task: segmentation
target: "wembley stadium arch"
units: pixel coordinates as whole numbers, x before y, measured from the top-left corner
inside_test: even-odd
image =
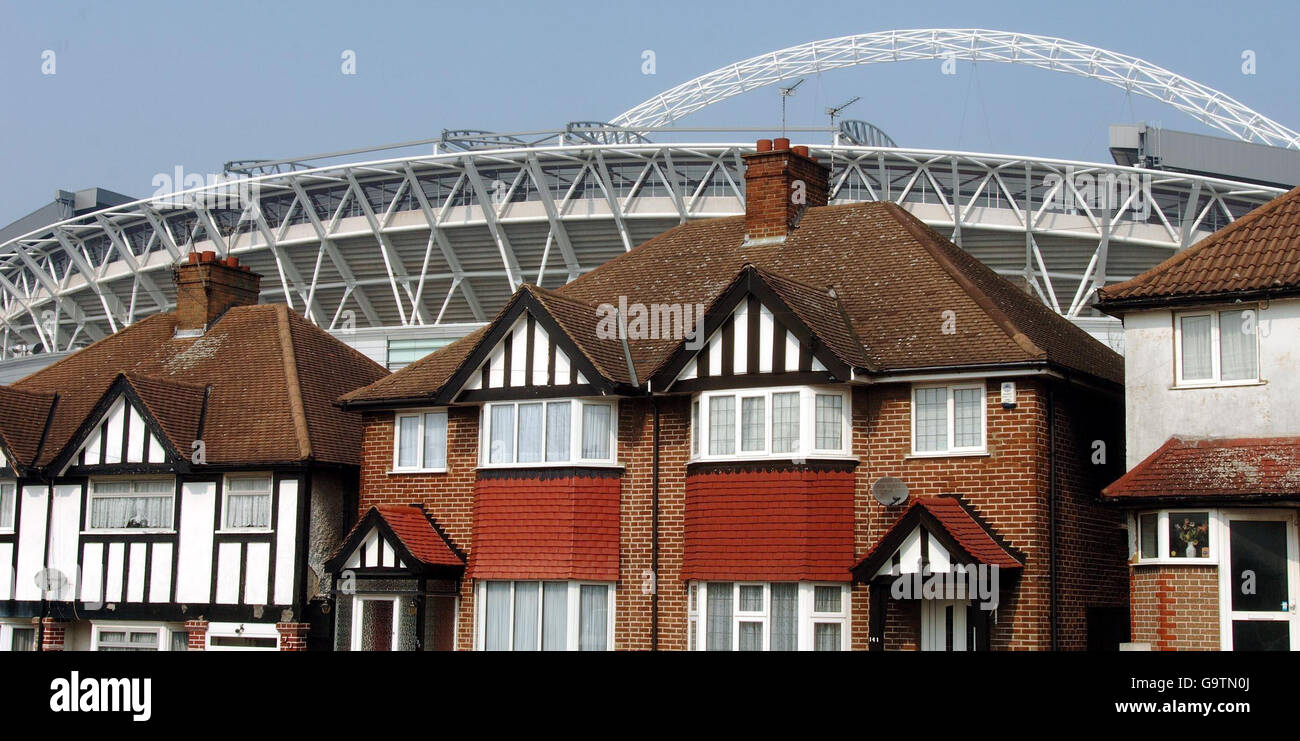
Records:
[[[263,300],[284,302],[378,360],[391,365],[488,321],[521,282],[558,286],[678,223],[744,212],[743,155],[756,136],[739,128],[727,142],[716,129],[691,130],[677,122],[709,104],[792,77],[861,64],[947,58],[1014,63],[1086,77],[1161,101],[1239,140],[1300,149],[1300,136],[1224,94],[1139,59],[1060,39],[985,30],[931,29],[865,34],[803,44],[738,62],[672,88],[604,122],[576,122],[552,131],[502,133],[458,129],[427,140],[284,160],[227,162],[227,177],[182,191],[116,204],[32,230],[0,244],[0,381],[11,380],[175,302],[168,271],[193,250],[233,256],[263,275]],[[906,148],[866,121],[844,121],[835,130],[790,128],[792,137],[829,134],[829,144],[809,143],[812,154],[830,165],[833,202],[895,201],[1049,305],[1105,340],[1117,335],[1115,322],[1088,307],[1095,288],[1137,274],[1283,192],[1277,187],[1228,178],[1020,155]],[[1095,191],[1135,182],[1098,207]]]

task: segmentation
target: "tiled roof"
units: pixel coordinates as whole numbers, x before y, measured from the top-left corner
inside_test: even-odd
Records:
[[[28,392],[5,386],[0,386],[0,440],[13,459],[10,463],[22,468],[32,465],[41,441],[41,435],[49,415],[51,405],[55,403],[55,393]]]
[[[1103,490],[1104,497],[1118,501],[1129,500],[1191,499],[1300,498],[1300,437],[1189,439],[1173,437],[1122,477]]]
[[[459,550],[418,505],[378,505],[372,507],[353,527],[344,538],[330,560],[334,562],[355,550],[373,527],[380,527],[381,531],[386,530],[398,541],[397,545],[423,566],[462,568],[466,562]]]
[[[1258,295],[1294,295],[1300,292],[1300,188],[1296,188],[1259,207],[1189,248],[1130,280],[1102,288],[1097,307],[1107,311],[1174,300],[1212,299]]]
[[[746,470],[688,474],[686,490],[685,537],[682,579],[757,580],[812,580],[847,581],[853,560],[853,473],[851,469],[826,471],[793,468],[782,470]]]
[[[157,422],[173,447],[181,452],[189,451],[193,442],[201,433],[199,426],[203,415],[206,390],[204,386],[157,378],[136,373],[119,374],[131,387],[144,405],[147,411]]]
[[[610,581],[618,580],[620,479],[616,476],[574,475],[554,470],[544,475],[520,474],[521,478],[480,478],[475,487],[473,537],[469,563],[469,575],[477,579],[584,579]]]
[[[827,346],[859,367],[881,372],[1042,362],[1118,384],[1123,376],[1120,356],[892,203],[862,203],[810,208],[783,243],[744,244],[744,216],[697,221],[675,227],[553,291],[524,287],[550,308],[556,295],[580,302],[565,308],[615,304],[624,296],[628,303],[712,306],[748,264],[787,289],[781,295]],[[440,389],[472,351],[475,339],[442,349],[371,388],[353,395],[352,399],[398,400]],[[633,339],[629,343],[637,378],[644,382],[672,357],[680,339]],[[623,369],[621,343],[603,341],[605,354],[593,358],[594,364],[616,377]],[[578,335],[594,334],[594,316],[565,325]],[[956,319],[956,332],[942,332],[947,311]],[[585,349],[594,345],[575,335],[574,342]]]
[[[202,429],[208,464],[297,462],[306,460],[358,465],[362,425],[356,415],[341,411],[333,402],[340,394],[383,378],[387,371],[282,305],[233,307],[199,338],[175,337],[176,313],[150,316],[11,385],[13,390],[60,395],[38,464],[47,466],[61,451],[117,378],[124,373],[169,436],[187,437],[195,426],[193,416],[199,398],[194,389],[210,388]],[[192,440],[175,440],[179,449],[189,451]]]
[[[925,527],[932,535],[943,536],[958,547],[972,562],[1010,569],[1023,568],[1022,559],[1000,540],[992,530],[956,497],[916,497],[897,520],[860,560],[854,568],[855,577],[862,582],[871,580],[916,526]],[[963,561],[959,552],[957,560]]]

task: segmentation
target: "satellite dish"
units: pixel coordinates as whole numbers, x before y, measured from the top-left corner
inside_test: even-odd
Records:
[[[899,478],[886,476],[878,479],[872,484],[871,493],[876,500],[886,506],[896,506],[906,501],[909,494],[908,486]]]

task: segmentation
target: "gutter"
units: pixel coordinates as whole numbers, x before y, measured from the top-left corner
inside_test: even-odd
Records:
[[[1058,622],[1057,569],[1057,528],[1056,505],[1057,494],[1056,477],[1056,438],[1055,415],[1055,390],[1049,386],[1048,393],[1047,422],[1049,446],[1048,455],[1048,473],[1049,563],[1049,621],[1050,649],[1055,652],[1059,650]]]
[[[660,411],[657,399],[651,395],[650,399],[653,410],[652,492],[651,514],[652,522],[651,565],[652,578],[651,605],[651,651],[658,651],[659,623],[659,603],[658,586],[659,558],[659,509],[660,473],[660,438],[661,434]]]

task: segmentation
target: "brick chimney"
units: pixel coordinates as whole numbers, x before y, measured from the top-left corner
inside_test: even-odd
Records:
[[[251,272],[247,266],[241,266],[236,256],[218,259],[214,251],[190,252],[187,262],[174,267],[174,280],[177,291],[177,331],[200,333],[231,307],[253,305],[258,302],[261,276]]]
[[[828,205],[828,169],[811,157],[806,146],[791,147],[788,138],[778,138],[774,140],[758,139],[756,152],[742,157],[746,164],[746,241],[783,239],[796,227],[806,208]]]

